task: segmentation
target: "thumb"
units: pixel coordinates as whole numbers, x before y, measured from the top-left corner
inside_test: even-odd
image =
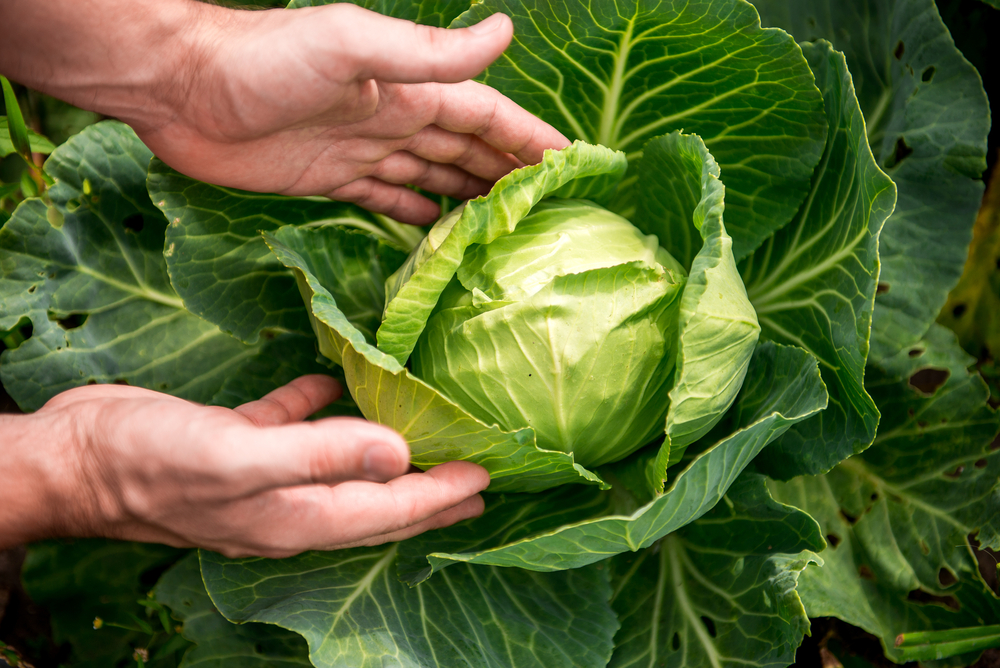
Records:
[[[384,16],[346,3],[332,6],[340,8],[344,16],[337,21],[345,56],[352,59],[359,78],[396,83],[420,83],[427,82],[454,83],[473,78],[479,74],[505,50],[513,36],[513,24],[508,16],[501,14],[495,14],[469,28],[455,29],[436,28]]]
[[[406,474],[409,469],[409,448],[400,434],[382,425],[355,418],[331,418],[317,421],[253,429],[241,435],[239,446],[231,454],[229,469],[245,493],[256,493],[270,488],[324,483],[331,484],[352,480],[362,480],[384,482]]]

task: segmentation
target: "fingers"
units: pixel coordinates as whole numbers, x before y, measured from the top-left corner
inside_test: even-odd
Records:
[[[307,375],[296,379],[286,385],[271,392],[259,400],[247,403],[234,409],[237,413],[242,414],[257,426],[269,426],[301,421],[339,398],[343,392],[340,384],[333,378],[321,375]]]
[[[512,154],[527,165],[540,163],[545,149],[563,149],[571,143],[566,137],[553,127],[522,108],[493,88],[471,81],[440,87],[440,102],[437,115],[433,121],[437,126],[455,133],[475,134],[500,152]]]
[[[420,187],[428,191],[444,195],[461,200],[473,198],[488,192],[492,183],[472,175],[456,166],[431,162],[407,152],[399,151],[388,156],[375,167],[372,176],[391,184],[403,185],[410,184]]]
[[[452,164],[492,184],[513,170],[525,164],[508,153],[499,151],[474,135],[450,132],[434,125],[430,125],[419,131],[410,139],[405,148],[411,153],[426,160],[442,164]]]
[[[393,430],[378,424],[355,418],[330,418],[307,423],[300,422],[265,428],[250,428],[229,433],[227,440],[215,454],[226,459],[227,487],[236,495],[243,496],[278,487],[317,484],[332,484],[351,480],[386,481],[404,475],[409,469],[409,449],[402,437]],[[206,454],[203,459],[210,461]]]
[[[486,507],[482,496],[476,494],[453,507],[443,511],[421,522],[399,530],[380,535],[368,537],[350,542],[326,546],[325,549],[339,549],[362,546],[372,546],[392,542],[402,541],[432,530],[444,528],[465,520],[480,516]]]
[[[508,45],[513,34],[513,24],[507,16],[497,14],[470,28],[454,30],[430,27],[387,17],[349,5],[337,5],[327,14],[337,27],[339,56],[352,58],[359,77],[399,83],[442,82],[458,82],[475,77],[499,56]]]
[[[331,199],[355,203],[368,210],[386,215],[400,222],[417,225],[426,225],[434,222],[440,216],[440,207],[421,195],[401,185],[393,185],[372,177],[363,177],[338,188],[328,194]]]
[[[225,544],[211,546],[229,556],[249,556],[286,557],[311,549],[337,549],[362,545],[372,545],[408,538],[428,530],[439,528],[482,514],[485,505],[478,493],[489,485],[489,476],[483,468],[468,462],[451,462],[422,473],[409,474],[385,484],[355,481],[329,487],[319,485],[275,490],[261,499],[249,499],[240,503],[234,511],[238,516],[226,519],[225,524],[234,532],[220,537]]]

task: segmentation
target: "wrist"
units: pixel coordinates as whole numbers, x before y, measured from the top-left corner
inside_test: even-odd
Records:
[[[40,3],[27,0],[13,0],[0,4],[0,23],[19,26],[17,30],[8,31],[0,48],[0,71],[19,83],[79,106],[119,119],[139,128],[154,128],[170,122],[187,101],[187,92],[213,48],[219,24],[225,22],[229,14],[240,13],[194,0],[101,0],[97,2],[62,0]]]
[[[0,450],[0,549],[65,534],[78,506],[74,502],[67,458],[59,455],[71,451],[72,429],[66,422],[49,416],[40,420],[34,415],[0,415],[0,441],[4,442]]]

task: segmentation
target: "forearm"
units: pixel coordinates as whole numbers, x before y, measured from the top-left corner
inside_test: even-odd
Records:
[[[5,0],[0,3],[0,25],[4,26],[0,43],[0,73],[17,82],[82,107],[120,119],[140,128],[156,127],[169,121],[186,98],[186,91],[218,27],[232,11],[191,0]]]
[[[0,550],[28,542],[65,533],[69,526],[79,521],[79,503],[71,498],[72,459],[66,455],[72,451],[70,444],[74,436],[75,426],[60,417],[48,417],[39,419],[32,415],[0,415]]]

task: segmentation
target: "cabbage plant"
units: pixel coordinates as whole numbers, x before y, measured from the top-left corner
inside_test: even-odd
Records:
[[[515,42],[481,78],[575,140],[571,146],[502,178],[487,195],[465,203],[443,201],[443,218],[424,234],[347,204],[236,191],[194,181],[158,162],[126,127],[111,121],[92,126],[55,150],[44,169],[56,181],[46,197],[25,201],[0,232],[0,330],[27,334],[0,358],[3,386],[29,411],[60,390],[90,382],[127,382],[226,407],[253,399],[304,372],[338,375],[351,395],[326,414],[358,414],[401,431],[421,469],[459,459],[477,462],[492,474],[484,516],[397,544],[275,559],[227,559],[207,552],[186,556],[159,581],[155,596],[184,622],[188,666],[214,658],[337,666],[646,666],[789,665],[814,616],[836,616],[880,636],[891,659],[907,658],[892,643],[899,632],[972,627],[1000,617],[1000,605],[970,564],[970,543],[1000,549],[1000,455],[989,446],[1000,426],[981,381],[949,333],[932,322],[959,270],[981,187],[989,107],[976,73],[953,46],[931,0],[748,2],[742,0],[509,2],[370,2],[366,7],[418,22],[460,28],[502,11],[515,21]],[[41,546],[25,573],[29,587],[47,601],[45,565],[136,552],[136,547]],[[875,26],[866,45],[843,37],[866,21]],[[944,385],[928,388],[918,381],[929,368],[946,372]],[[144,564],[169,562],[178,555],[142,552]],[[918,604],[961,597],[959,610]]]

